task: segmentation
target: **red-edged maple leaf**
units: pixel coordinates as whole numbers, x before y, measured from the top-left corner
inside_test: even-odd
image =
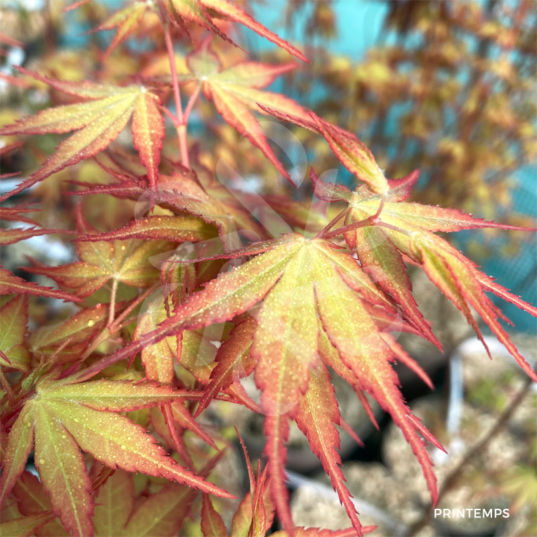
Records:
[[[282,120],[290,122],[323,135],[333,152],[344,166],[361,181],[365,183],[375,192],[386,194],[390,187],[390,180],[386,178],[369,149],[353,134],[323,120],[310,111],[307,116],[303,114],[295,114],[270,106],[270,104],[259,101],[258,105],[261,110]]]
[[[93,519],[95,533],[95,537],[152,537],[157,535],[161,537],[172,537],[176,536],[182,524],[189,515],[192,503],[197,493],[196,489],[174,483],[164,487],[140,501],[135,495],[132,475],[118,469],[99,490],[95,502],[95,511]],[[200,476],[207,476],[221,456],[217,455],[200,470]]]
[[[327,473],[330,477],[333,485],[352,522],[355,529],[361,528],[351,496],[344,483],[344,477],[340,469],[341,461],[338,451],[340,444],[340,437],[336,425],[341,425],[341,418],[335,393],[327,369],[320,363],[317,368],[311,371],[308,389],[300,401],[295,417],[298,426],[307,437],[313,452],[320,458]]]
[[[272,83],[277,77],[295,68],[296,64],[271,65],[255,62],[243,62],[223,70],[217,55],[210,49],[209,42],[205,41],[201,46],[187,57],[187,63],[191,71],[191,75],[183,75],[182,79],[186,81],[197,80],[202,86],[205,96],[212,101],[224,120],[248,138],[255,146],[259,148],[284,177],[292,181],[288,173],[275,155],[268,143],[259,123],[250,110],[261,112],[258,103],[287,114],[310,119],[304,108],[291,99],[282,95],[260,90]]]
[[[222,19],[242,24],[305,62],[309,63],[308,59],[295,47],[266,28],[240,7],[226,0],[165,0],[164,4],[171,16],[184,26],[185,22],[190,22],[201,26],[233,44],[233,40],[219,28],[217,21]],[[136,30],[150,9],[152,12],[155,6],[148,2],[134,2],[112,14],[107,20],[97,27],[94,31],[118,29],[106,52],[105,57]],[[72,5],[68,9],[73,9],[92,0],[83,0]]]
[[[0,207],[0,220],[22,222],[29,224],[33,227],[0,229],[0,246],[11,244],[36,236],[51,234],[68,234],[73,232],[67,230],[51,229],[39,229],[40,224],[34,220],[24,215],[25,213],[38,211],[38,209],[23,205],[12,207]]]
[[[19,205],[12,207],[0,207],[0,220],[23,222],[36,226],[40,226],[38,222],[28,217],[24,216],[25,214],[33,212],[39,212],[40,209],[33,207],[25,205]]]
[[[123,87],[99,84],[89,82],[77,83],[51,79],[21,68],[22,72],[62,92],[79,98],[81,103],[65,105],[43,111],[0,129],[0,135],[63,133],[78,131],[69,138],[60,143],[55,153],[45,162],[41,168],[11,191],[0,197],[2,201],[65,168],[97,154],[114,141],[132,117],[131,127],[134,144],[147,171],[151,186],[156,185],[158,178],[158,169],[164,133],[163,119],[158,109],[160,98],[149,89],[141,85],[134,85]]]
[[[191,332],[187,332],[176,336],[172,336],[152,345],[147,346],[142,353],[142,362],[148,379],[161,383],[172,384],[175,378],[175,362],[184,363],[183,356],[188,354],[191,346],[196,346],[191,341],[198,342],[201,335]],[[168,317],[171,310],[183,301],[187,297],[188,280],[193,279],[192,267],[179,266],[179,270],[174,270],[176,278],[169,278],[166,283],[168,285],[166,298],[159,294],[153,299],[140,319],[134,333],[134,339],[141,338],[145,334],[154,330],[159,323]],[[181,438],[177,435],[176,426],[190,430],[216,449],[216,445],[212,439],[195,420],[187,408],[181,403],[162,406],[163,416],[158,415],[161,411],[155,408],[152,414],[153,421],[160,434],[164,434],[167,440],[171,440],[170,445],[175,446],[177,450],[183,459],[190,462],[190,456]],[[163,432],[162,422],[167,424],[169,435]],[[177,281],[178,289],[170,288],[170,282]],[[178,273],[184,277],[177,278]]]
[[[237,431],[244,454],[247,468],[250,486],[249,491],[240,503],[232,520],[230,537],[254,537],[258,535],[265,535],[271,526],[274,518],[274,506],[270,497],[268,482],[269,482],[267,468],[262,470],[260,463],[257,469],[257,478],[255,475],[245,446],[242,438]]]
[[[132,514],[122,534],[126,537],[134,535],[150,537],[157,535],[164,537],[175,537],[189,513],[190,507],[196,495],[195,489],[183,486],[172,484],[145,499]]]
[[[26,470],[19,478],[13,488],[13,495],[17,501],[17,506],[22,515],[28,516],[46,513],[51,515],[51,505],[50,500],[37,477]],[[57,517],[55,517],[47,523],[38,529],[35,533],[37,537],[66,537],[69,535]]]
[[[127,4],[125,7],[115,12],[96,28],[92,32],[117,29],[115,35],[103,56],[103,60],[107,58],[110,53],[121,43],[130,36],[133,32],[137,30],[147,12],[152,10],[152,5],[148,2],[133,2]]]
[[[410,193],[410,188],[417,178],[417,173],[395,185],[394,192],[381,197],[363,186],[353,193],[341,185],[324,184],[312,173],[316,195],[328,201],[344,199],[350,204],[345,214],[345,226],[325,235],[344,234],[349,246],[355,247],[362,266],[402,307],[410,320],[430,338],[425,323],[411,295],[410,282],[406,274],[404,257],[421,265],[431,280],[455,305],[465,316],[484,344],[481,332],[472,315],[471,308],[475,309],[524,370],[532,379],[537,380],[537,375],[512,343],[507,333],[497,319],[504,317],[486,295],[486,291],[492,292],[537,317],[537,309],[509,292],[477,269],[476,265],[434,232],[447,232],[488,227],[529,231],[529,229],[494,223],[475,218],[456,210],[417,204],[404,201]]]
[[[171,13],[178,16],[180,20],[192,22],[205,28],[232,43],[234,42],[214,23],[220,18],[239,23],[245,26],[279,46],[298,58],[309,63],[309,61],[300,51],[289,43],[273,33],[254,19],[245,11],[231,2],[224,0],[165,0],[170,12]]]
[[[133,221],[121,228],[111,232],[99,234],[98,238],[93,236],[79,238],[78,241],[91,241],[124,240],[133,238],[138,239],[146,239],[161,240],[173,242],[191,242],[208,240],[216,236],[215,229],[198,218],[187,216],[180,216],[156,215],[142,218]]]
[[[58,323],[47,324],[31,332],[27,340],[28,349],[37,357],[54,357],[54,363],[60,364],[78,360],[89,343],[96,334],[104,328],[109,317],[109,304],[99,304],[94,307],[82,309],[67,319]],[[121,302],[116,304],[115,311],[120,312],[126,304]]]
[[[134,506],[134,487],[132,476],[126,472],[118,470],[100,487],[96,496],[93,518],[94,533],[95,537],[114,536],[118,536],[123,535],[130,516]]]
[[[153,384],[133,384],[129,382],[102,380],[83,384],[43,383],[37,391],[37,396],[26,404],[10,431],[0,488],[0,503],[4,502],[18,477],[22,473],[28,454],[35,443],[35,462],[45,489],[50,496],[53,511],[58,514],[65,528],[75,536],[93,536],[92,516],[94,507],[91,494],[91,485],[81,450],[90,453],[99,461],[113,468],[122,468],[130,472],[140,472],[169,479],[207,492],[225,497],[231,496],[178,464],[164,451],[144,429],[118,413],[165,404],[175,400],[189,398],[188,393]]]
[[[0,148],[0,156],[2,156],[9,153],[14,150],[17,149],[23,145],[23,143],[21,142],[13,142],[15,143],[8,144]],[[0,175],[0,179],[11,177],[17,175],[17,173],[12,173],[10,174],[2,174]]]
[[[227,537],[228,535],[225,524],[221,516],[214,507],[210,498],[207,494],[204,494],[202,502],[201,521],[201,529],[204,537]]]
[[[52,279],[65,288],[74,290],[79,297],[88,297],[110,281],[136,287],[149,287],[159,279],[159,268],[150,262],[152,257],[170,251],[172,247],[167,241],[149,241],[145,242],[140,240],[108,241],[98,239],[98,242],[77,242],[77,251],[81,261],[55,267],[48,267],[41,265],[24,268],[28,272],[44,275]],[[80,232],[100,237],[84,220],[80,211],[77,212]]]
[[[408,417],[410,413],[398,389],[396,376],[390,365],[397,357],[364,304],[370,302],[393,312],[393,303],[362,270],[355,259],[322,239],[307,239],[297,234],[289,234],[280,239],[254,244],[237,252],[233,256],[261,254],[241,266],[221,275],[176,308],[175,313],[155,330],[129,345],[114,355],[103,359],[103,364],[122,359],[159,340],[182,331],[195,329],[236,317],[262,300],[261,306],[253,314],[257,323],[250,352],[255,363],[255,380],[262,392],[261,404],[265,415],[266,454],[269,458],[272,495],[280,517],[286,528],[293,528],[286,499],[284,464],[285,458],[284,446],[289,434],[289,418],[293,416],[310,383],[310,370],[319,364],[319,335],[323,329],[345,365],[359,381],[361,388],[369,393],[386,409],[401,428],[423,467],[432,495],[436,498],[436,483],[429,456],[421,439],[422,432]],[[103,367],[98,363],[89,367],[85,374],[89,375]],[[322,454],[329,456],[332,469],[337,467],[332,454]],[[340,491],[343,486],[336,474],[335,479]]]
[[[18,295],[11,299],[0,308],[0,366],[8,368],[12,368],[20,371],[27,372],[29,367],[30,357],[25,341],[26,337],[28,317],[28,299],[26,295]]]
[[[196,417],[200,414],[219,393],[241,378],[245,378],[251,374],[255,366],[255,363],[251,356],[250,351],[255,330],[257,325],[254,318],[250,317],[239,323],[232,331],[229,338],[220,347],[216,355],[216,366],[211,373],[210,381],[205,388],[203,397],[200,402],[196,411]]]
[[[166,219],[161,220],[161,226],[156,222],[157,216],[144,218],[130,224],[121,229],[105,234],[96,234],[78,239],[83,241],[119,239],[128,237],[151,238],[168,237],[174,232],[177,241],[188,240],[202,240],[211,236],[210,225],[215,225],[226,249],[231,250],[239,247],[241,243],[237,235],[237,231],[259,237],[266,237],[263,229],[244,208],[231,192],[213,180],[204,180],[203,186],[194,172],[178,166],[172,175],[161,174],[156,189],[152,190],[143,178],[131,176],[123,177],[113,170],[107,169],[120,182],[107,185],[96,185],[80,182],[75,183],[80,186],[89,187],[85,190],[77,191],[76,195],[110,194],[116,197],[136,200],[145,199],[153,202],[183,218],[174,221],[173,227],[168,225]],[[195,216],[207,225],[191,220],[188,215]],[[172,227],[179,231],[173,232]],[[189,229],[178,230],[185,227]]]
[[[51,288],[39,286],[31,282],[26,281],[0,266],[0,295],[13,294],[18,294],[33,295],[37,296],[62,299],[66,301],[72,301],[79,302],[81,299],[74,295],[61,291],[55,290]]]
[[[38,513],[40,514],[31,515],[18,518],[10,521],[0,523],[0,534],[3,535],[17,537],[29,537],[33,535],[44,525],[53,518],[53,515],[49,513]]]

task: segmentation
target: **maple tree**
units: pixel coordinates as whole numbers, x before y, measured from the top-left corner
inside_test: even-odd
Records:
[[[229,535],[219,507],[236,498],[213,473],[225,451],[227,442],[198,418],[216,401],[243,406],[264,416],[265,459],[254,469],[245,452],[250,489],[228,522],[231,537],[266,536],[277,516],[281,537],[361,536],[375,528],[362,527],[341,469],[339,428],[350,429],[341,416],[331,376],[337,375],[350,384],[373,422],[377,424],[367,396],[377,401],[399,427],[421,465],[434,504],[437,498],[436,478],[426,443],[445,449],[405,404],[393,365],[401,362],[433,387],[426,373],[397,341],[393,332],[407,331],[442,347],[413,297],[407,266],[416,264],[464,315],[486,347],[474,310],[533,381],[537,375],[517,349],[499,320],[507,320],[486,294],[490,292],[537,317],[537,309],[496,283],[438,233],[493,227],[509,230],[532,230],[477,219],[458,210],[409,202],[419,172],[389,180],[369,150],[354,134],[328,122],[285,95],[265,90],[281,75],[299,67],[297,63],[268,64],[247,59],[236,43],[235,22],[246,26],[300,60],[308,61],[301,51],[260,24],[242,8],[226,0],[160,0],[156,2],[127,2],[94,30],[116,30],[106,51],[96,56],[100,66],[77,82],[52,75],[45,61],[41,71],[19,68],[20,79],[30,88],[45,88],[55,105],[0,128],[8,152],[24,150],[27,135],[64,135],[71,132],[30,176],[1,197],[0,219],[27,224],[20,228],[0,229],[0,245],[48,234],[69,235],[79,260],[53,267],[31,258],[23,272],[52,279],[58,288],[45,287],[0,268],[0,408],[2,532],[15,535],[175,535],[197,515],[204,537]],[[224,168],[232,180],[223,182],[211,148],[192,143],[188,136],[193,112],[208,112],[202,93],[234,132],[213,128],[237,143],[235,130],[261,152],[251,157],[267,176],[276,171],[294,190],[299,183],[268,142],[257,113],[310,130],[323,141],[355,179],[352,188],[317,177],[315,160],[308,170],[316,202],[310,206],[276,193],[262,196],[240,189],[233,159]],[[286,484],[286,449],[292,421],[304,433],[349,515],[350,529],[335,531],[294,527]],[[65,226],[47,228],[26,215],[40,212],[37,206],[17,202],[21,195],[46,199],[47,188],[66,194]],[[115,76],[106,66],[118,66],[130,54],[123,50],[129,37],[149,36],[156,47],[149,56],[167,61],[149,71],[141,63]],[[70,304],[70,317],[32,318],[34,298],[60,299]],[[240,381],[251,378],[262,395],[255,402]],[[82,0],[66,8],[91,11],[91,0]],[[130,122],[132,148],[122,134]],[[178,42],[190,51],[183,55],[173,46]],[[30,457],[40,479],[28,471]],[[176,133],[167,136],[166,118]]]

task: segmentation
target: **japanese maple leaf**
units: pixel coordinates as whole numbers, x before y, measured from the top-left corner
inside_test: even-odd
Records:
[[[167,241],[152,241],[144,242],[139,240],[113,241],[106,241],[100,240],[96,242],[77,242],[77,251],[81,261],[55,267],[50,267],[39,265],[24,268],[28,272],[44,275],[52,279],[65,288],[74,290],[77,296],[83,298],[91,295],[110,281],[140,288],[150,287],[159,277],[158,267],[151,263],[151,258],[166,251]],[[95,233],[93,229],[83,221],[79,210],[79,228],[82,233]]]
[[[158,24],[158,20],[153,10],[154,4],[144,1],[128,2],[125,7],[115,12],[96,28],[92,32],[117,29],[114,37],[104,54],[103,59],[106,59],[111,52],[121,43],[136,31],[140,27],[145,16],[149,13],[153,14]]]
[[[90,341],[106,324],[109,314],[109,304],[99,304],[94,307],[81,309],[67,319],[57,323],[47,324],[31,332],[27,340],[27,346],[32,353],[39,357],[54,356],[55,363],[66,363],[79,360],[84,350]],[[124,306],[123,302],[116,304],[116,311],[121,311]]]
[[[37,532],[37,531],[54,517],[49,513],[40,513],[33,515],[25,516],[0,523],[0,531],[2,535],[11,535],[19,537],[29,537]]]
[[[200,83],[207,99],[211,99],[224,120],[248,138],[266,156],[282,175],[292,182],[288,173],[276,157],[268,143],[259,123],[251,111],[263,112],[257,104],[261,104],[286,114],[310,119],[304,108],[291,99],[282,95],[260,90],[272,83],[277,77],[297,67],[292,63],[276,66],[255,62],[243,62],[226,69],[222,68],[220,61],[210,48],[210,43],[206,40],[201,46],[187,57],[187,63],[192,74],[180,77],[184,81],[196,80]]]
[[[316,196],[327,201],[344,200],[349,204],[343,215],[346,226],[324,235],[344,234],[348,245],[356,250],[362,266],[384,290],[392,296],[421,330],[428,336],[426,325],[411,294],[411,284],[406,272],[405,258],[423,267],[432,282],[447,296],[464,315],[486,347],[484,339],[471,311],[475,309],[528,375],[537,382],[537,374],[519,352],[498,320],[502,315],[484,292],[491,292],[537,317],[537,309],[514,295],[477,269],[476,265],[434,232],[454,232],[466,229],[493,227],[502,229],[525,230],[529,229],[486,221],[472,217],[457,210],[418,204],[405,201],[418,177],[417,172],[402,180],[390,182],[392,189],[383,195],[376,194],[366,187],[360,187],[355,193],[340,185],[325,184],[311,172]]]
[[[274,506],[270,497],[269,482],[267,468],[263,469],[260,461],[257,468],[257,475],[255,475],[251,462],[242,438],[237,431],[246,462],[249,484],[249,491],[240,503],[232,519],[230,537],[247,537],[259,535],[265,535],[272,525],[274,516]]]
[[[78,131],[69,138],[60,143],[56,151],[44,164],[41,168],[21,183],[16,188],[0,197],[1,202],[66,167],[76,164],[82,160],[93,156],[107,147],[114,141],[132,117],[131,127],[134,145],[138,152],[142,162],[146,167],[150,183],[153,187],[157,183],[161,149],[164,136],[164,121],[158,109],[160,98],[144,85],[134,85],[123,87],[99,84],[89,82],[77,83],[51,79],[21,68],[20,71],[39,80],[61,92],[80,98],[80,103],[60,106],[42,111],[36,115],[25,118],[12,125],[0,128],[0,135],[63,133]]]
[[[311,111],[306,115],[287,112],[264,102],[258,101],[258,105],[261,110],[282,120],[288,121],[307,129],[323,135],[333,152],[344,166],[361,181],[367,184],[372,191],[380,193],[386,193],[392,184],[378,165],[370,150],[353,134],[323,120]]]
[[[81,241],[97,241],[132,238],[172,240],[176,242],[191,241],[203,241],[214,236],[210,224],[215,225],[226,249],[233,250],[240,246],[241,242],[237,235],[237,230],[258,237],[267,235],[262,227],[231,193],[214,180],[200,182],[196,174],[175,164],[177,170],[170,175],[161,174],[156,189],[152,191],[144,178],[131,176],[127,178],[121,177],[115,170],[106,169],[117,178],[121,178],[118,182],[107,185],[97,185],[76,181],[77,185],[88,188],[75,193],[79,195],[109,194],[119,198],[125,198],[139,201],[144,198],[176,213],[176,217],[150,216],[138,219],[117,230],[107,233],[90,235],[77,239]]]
[[[65,385],[60,382],[42,383],[35,397],[25,404],[9,434],[2,477],[0,483],[0,505],[4,502],[24,468],[29,453],[34,448],[36,465],[44,488],[51,499],[52,510],[59,516],[65,528],[73,535],[84,537],[93,536],[92,516],[94,508],[91,492],[91,484],[81,450],[92,454],[95,459],[112,468],[121,468],[130,472],[140,472],[159,477],[163,477],[200,490],[228,498],[232,496],[178,464],[159,446],[146,430],[118,413],[156,406],[189,397],[187,392],[149,383],[136,385],[126,381],[100,380],[88,383]]]
[[[391,343],[380,330],[366,305],[374,304],[393,312],[393,303],[365,273],[354,258],[323,239],[306,239],[298,234],[288,234],[279,239],[252,245],[227,256],[260,255],[207,283],[203,290],[196,293],[176,308],[174,314],[156,329],[128,345],[124,349],[81,372],[82,378],[89,377],[106,365],[131,355],[151,344],[182,331],[196,329],[237,316],[262,301],[260,308],[251,311],[257,323],[252,340],[250,353],[255,365],[255,380],[262,393],[261,406],[265,416],[266,454],[269,459],[272,496],[285,528],[292,529],[285,486],[285,446],[289,433],[289,419],[295,416],[301,400],[312,386],[312,373],[325,358],[319,346],[320,335],[325,333],[340,359],[362,389],[369,393],[390,413],[409,441],[423,468],[432,496],[436,500],[436,484],[431,461],[420,436],[433,437],[417,422],[409,419],[410,413],[401,396],[396,377],[390,363],[400,358],[402,349],[392,350]],[[340,421],[337,405],[330,404],[323,415],[307,416],[312,409],[305,408],[299,415],[300,424],[315,441],[315,451],[321,457],[346,505],[357,532],[361,530],[340,473],[336,471],[339,462],[335,451],[326,447],[333,444],[336,433],[333,427],[324,427],[322,431],[311,430],[313,421],[322,420],[325,425]]]
[[[266,28],[240,7],[226,0],[165,0],[164,4],[169,13],[173,17],[184,27],[187,21],[203,27],[229,42],[235,44],[231,38],[226,34],[222,30],[215,22],[222,19],[228,21],[240,23],[300,59],[309,63],[308,59],[295,47]],[[130,2],[123,8],[112,14],[107,20],[97,27],[94,31],[118,29],[105,54],[107,56],[123,41],[139,28],[144,17],[154,12],[156,5],[149,2]],[[77,7],[90,1],[86,0],[82,2],[76,2],[70,9]]]
[[[190,516],[192,504],[197,494],[197,489],[175,483],[163,487],[155,493],[144,495],[143,499],[135,491],[132,475],[119,469],[99,488],[95,500],[95,512],[93,518],[95,537],[119,537],[144,536],[175,537],[183,523]],[[199,471],[200,476],[207,477],[221,457],[220,452],[205,464]]]
[[[51,502],[44,489],[42,484],[35,475],[25,470],[19,478],[13,487],[12,494],[16,500],[17,507],[21,514],[25,516],[49,515],[50,520],[42,527],[35,532],[36,537],[67,537],[69,535],[59,520],[51,511]]]
[[[100,488],[96,500],[95,514],[93,518],[95,537],[102,537],[109,536],[120,537],[157,535],[161,537],[174,537],[189,514],[191,505],[196,495],[195,489],[177,484],[172,484],[151,495],[135,504],[135,497],[132,476],[126,472],[118,471]]]
[[[17,295],[5,303],[0,309],[0,364],[2,368],[12,368],[20,371],[27,372],[29,368],[30,360],[30,355],[25,342],[27,329],[28,315],[28,299],[26,295]]]
[[[245,11],[233,3],[226,0],[166,0],[166,4],[171,14],[179,16],[179,20],[191,22],[201,26],[232,43],[234,42],[214,23],[220,18],[239,23],[243,25],[269,40],[298,58],[309,63],[309,60],[297,49],[289,43],[272,32],[254,19]]]
[[[162,321],[168,317],[172,308],[184,301],[195,285],[195,275],[192,266],[179,265],[166,262],[162,269],[166,276],[165,284],[162,288],[166,295],[158,291],[150,298],[147,308],[141,316],[135,330],[133,338],[137,339],[150,332]],[[204,359],[200,350],[202,336],[194,332],[187,331],[176,336],[166,338],[154,345],[147,346],[143,351],[141,357],[147,379],[170,385],[175,381],[175,362],[182,363],[196,343],[200,344],[194,352],[199,359]],[[177,451],[185,461],[191,462],[190,455],[182,438],[177,434],[176,423],[182,428],[190,430],[217,450],[213,440],[195,420],[183,403],[179,402],[161,406],[161,410],[155,408],[152,415],[156,430],[163,434],[162,420],[166,425],[168,430],[163,435]],[[162,411],[162,416],[156,415]]]

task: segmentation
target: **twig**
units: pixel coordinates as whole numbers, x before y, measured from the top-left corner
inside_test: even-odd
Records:
[[[321,230],[317,235],[317,238],[324,238],[324,235],[329,232],[332,227],[344,216],[345,216],[349,208],[345,208],[328,223],[326,227]]]
[[[159,287],[159,283],[151,287],[138,297],[119,315],[117,319],[110,324],[99,333],[90,345],[85,351],[81,357],[80,362],[82,362],[91,355],[96,348],[124,326],[122,322],[137,306]]]
[[[196,87],[189,100],[185,109],[183,120],[183,124],[186,126],[188,123],[191,111],[200,93],[202,86],[200,82]]]
[[[339,228],[329,233],[325,234],[327,230],[323,230],[321,237],[327,240],[336,236],[362,227],[366,227],[374,225],[378,225],[399,231],[399,228],[383,223],[379,219],[385,204],[385,198],[384,194],[381,198],[379,205],[375,214],[368,217],[362,220]],[[332,227],[340,217],[339,215],[327,226]]]
[[[183,111],[181,101],[180,89],[178,81],[173,45],[171,37],[169,23],[165,17],[161,17],[165,40],[170,66],[175,105],[176,109],[177,122],[178,126],[176,126],[181,156],[181,162],[186,168],[190,168],[189,159],[186,136],[186,126],[184,122]]]
[[[110,327],[114,321],[115,313],[116,300],[118,284],[118,279],[114,277],[112,284],[111,294],[110,298],[109,315],[108,320],[107,327]]]

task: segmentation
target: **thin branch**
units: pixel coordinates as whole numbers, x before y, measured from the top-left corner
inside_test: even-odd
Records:
[[[186,125],[184,124],[183,111],[181,101],[180,89],[177,75],[174,50],[169,27],[169,23],[164,16],[162,22],[165,40],[170,66],[173,90],[176,110],[177,122],[178,123],[177,130],[178,139],[181,156],[181,162],[185,167],[190,168],[189,159],[186,136]]]
[[[334,218],[329,222],[327,226],[320,231],[317,235],[317,238],[324,238],[324,236],[347,212],[348,208],[345,208]]]
[[[185,109],[183,121],[183,124],[186,126],[188,123],[191,111],[200,93],[202,85],[200,82],[196,87],[189,100]]]
[[[82,362],[91,355],[96,348],[115,333],[125,326],[125,324],[121,324],[124,319],[144,300],[160,286],[157,284],[148,289],[131,303],[118,317],[118,318],[100,332],[86,350],[81,357],[80,362]],[[133,321],[130,320],[128,324],[129,324]]]
[[[117,293],[118,283],[118,279],[114,278],[112,283],[112,287],[110,300],[109,313],[107,327],[111,326],[114,320],[115,314],[115,310]]]

